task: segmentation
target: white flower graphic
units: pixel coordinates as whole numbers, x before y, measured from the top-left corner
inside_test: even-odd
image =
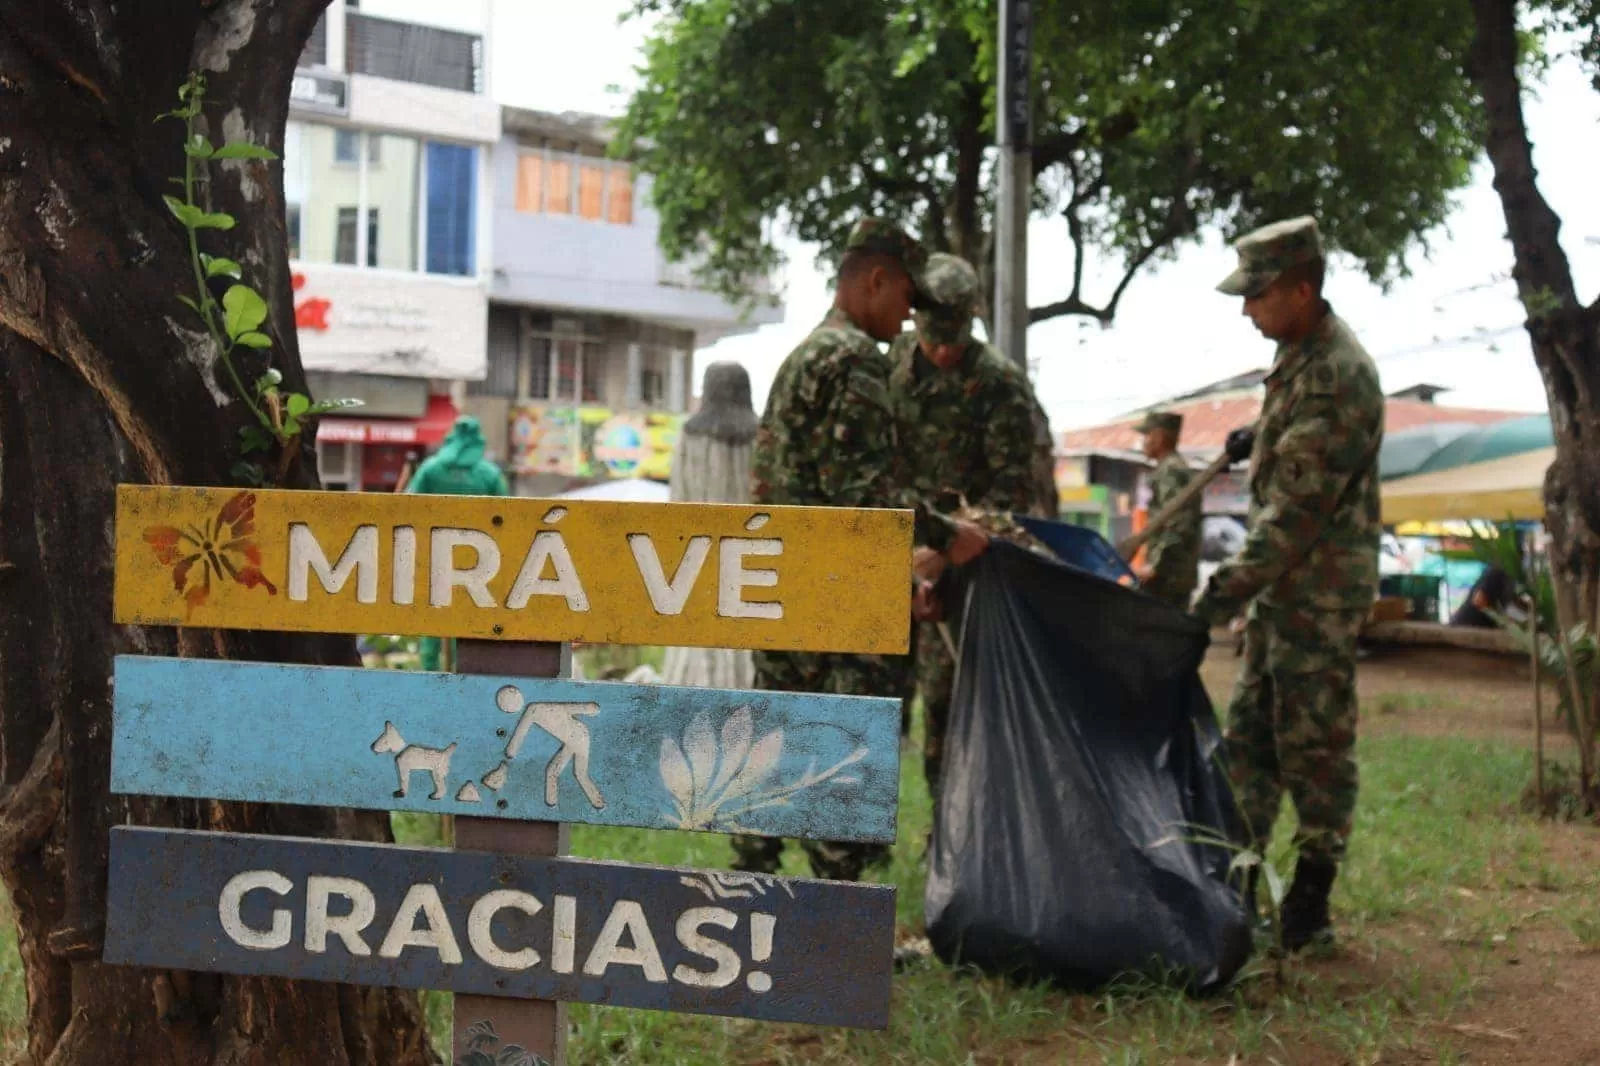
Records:
[[[739,819],[753,810],[788,804],[794,794],[831,780],[837,785],[860,783],[858,778],[839,775],[843,769],[863,759],[869,752],[862,746],[830,768],[818,773],[814,759],[803,775],[786,784],[771,783],[782,755],[783,732],[780,728],[754,740],[754,724],[750,706],[742,705],[729,714],[722,726],[720,741],[707,713],[695,716],[680,741],[668,736],[662,739],[660,763],[661,779],[676,808],[662,816],[668,824],[681,829],[732,832],[745,831]]]

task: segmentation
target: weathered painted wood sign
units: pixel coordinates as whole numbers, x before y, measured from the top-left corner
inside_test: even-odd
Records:
[[[118,486],[114,621],[131,624],[352,633],[409,633],[462,638],[455,675],[133,656],[116,659],[112,787],[118,793],[455,814],[457,851],[124,826],[111,830],[106,963],[455,991],[456,1061],[565,1066],[566,1001],[880,1029],[888,1024],[896,891],[893,887],[562,859],[573,822],[875,842],[895,840],[900,742],[898,699],[570,681],[567,641],[885,654],[908,652],[911,512],[900,511]]]
[[[909,649],[911,512],[865,509],[735,506],[136,486],[118,487],[114,616],[118,623],[350,633],[420,633],[448,637],[725,647],[900,654]]]
[[[881,842],[895,839],[900,742],[900,702],[894,699],[755,691],[727,691],[616,683],[121,656],[116,659],[112,790],[119,793],[433,812],[490,817]]]
[[[106,963],[421,988],[842,1026],[880,1028],[888,1022],[895,891],[889,887],[564,859],[534,859],[487,853],[128,827],[112,829]]]

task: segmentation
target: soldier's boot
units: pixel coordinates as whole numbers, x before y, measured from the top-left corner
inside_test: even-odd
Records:
[[[1301,854],[1298,861],[1294,880],[1284,899],[1281,911],[1282,946],[1287,953],[1298,952],[1314,944],[1330,944],[1333,938],[1329,908],[1329,898],[1338,869],[1337,864],[1329,859]]]

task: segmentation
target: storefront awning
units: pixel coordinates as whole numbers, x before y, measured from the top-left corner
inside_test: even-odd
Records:
[[[1436,472],[1417,474],[1382,484],[1382,521],[1386,524],[1419,521],[1465,520],[1469,519],[1542,521],[1543,517],[1543,480],[1555,452],[1553,446]]]
[[[324,417],[319,424],[317,438],[320,443],[415,444],[434,446],[442,442],[459,415],[459,411],[447,396],[431,395],[425,413],[419,419],[359,419],[343,417]]]

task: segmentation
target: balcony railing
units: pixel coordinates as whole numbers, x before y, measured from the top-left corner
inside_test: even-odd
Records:
[[[345,16],[345,71],[445,89],[480,94],[484,92],[483,39],[477,35],[349,12]],[[319,20],[300,61],[300,67],[313,68],[328,66],[326,16]]]

